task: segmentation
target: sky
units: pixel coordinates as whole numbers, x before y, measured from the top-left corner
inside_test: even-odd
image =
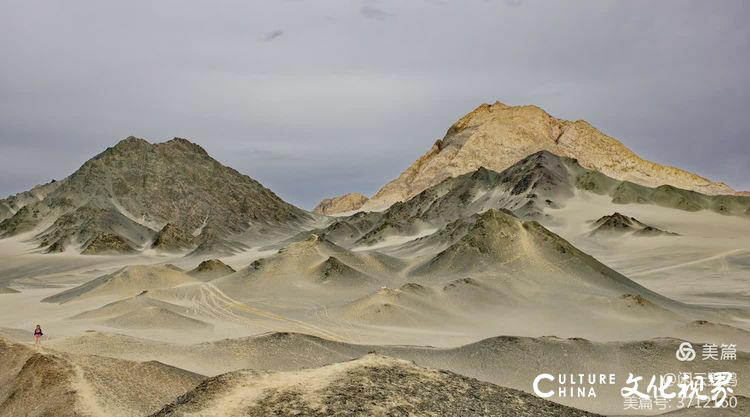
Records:
[[[558,118],[586,120],[649,160],[680,167],[745,191],[750,185],[750,1],[625,1],[433,0],[103,1],[0,1],[0,197],[26,190],[33,185],[68,176],[88,159],[130,134],[156,143],[181,136],[199,144],[218,160],[256,179],[290,202],[309,210],[322,198],[354,191],[370,195],[398,175],[445,133],[452,123],[482,103],[499,101],[511,105],[535,104]]]

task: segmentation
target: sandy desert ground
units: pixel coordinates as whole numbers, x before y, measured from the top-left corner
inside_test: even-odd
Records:
[[[373,352],[528,392],[534,377],[542,372],[563,373],[589,369],[605,373],[699,371],[702,364],[685,365],[674,360],[673,352],[682,340],[737,344],[740,352],[731,369],[741,375],[750,373],[748,310],[747,277],[750,270],[750,221],[707,212],[682,212],[650,206],[612,204],[603,196],[583,195],[556,211],[550,229],[636,282],[670,299],[667,304],[595,294],[575,299],[557,299],[545,290],[546,299],[533,299],[541,293],[528,287],[517,288],[513,298],[502,286],[480,276],[440,281],[411,274],[425,256],[403,256],[403,244],[430,236],[435,230],[385,240],[372,247],[361,246],[352,252],[313,238],[288,244],[286,250],[258,248],[220,260],[239,272],[203,280],[188,274],[203,259],[155,253],[109,256],[90,256],[73,253],[40,254],[25,235],[0,241],[2,287],[16,290],[0,294],[0,336],[31,348],[30,331],[39,322],[46,331],[42,350],[67,370],[71,385],[92,361],[111,360],[119,370],[126,363],[154,364],[180,376],[167,376],[170,388],[149,402],[120,409],[155,412],[204,378],[244,369],[274,372],[293,372],[351,360]],[[596,238],[587,233],[590,221],[617,210],[680,236]],[[324,283],[296,282],[294,277],[313,274],[308,266],[333,255],[351,265],[361,264],[373,277],[340,275],[341,282]],[[602,390],[597,399],[557,399],[561,403],[596,412],[615,414],[621,402],[618,389]],[[77,391],[95,390],[88,400],[91,413],[112,415],[118,409],[106,392],[112,388],[95,386]],[[254,262],[262,259],[273,266],[271,275],[252,278]],[[161,415],[187,415],[184,406],[162,410]],[[739,385],[735,394],[750,395],[746,387]],[[11,403],[2,415],[13,415]],[[518,297],[526,291],[531,299]]]

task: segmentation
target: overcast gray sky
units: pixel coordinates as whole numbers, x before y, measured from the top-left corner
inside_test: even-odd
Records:
[[[322,198],[355,190],[370,195],[427,150],[454,121],[483,102],[538,105],[557,117],[586,120],[648,159],[685,168],[740,189],[750,189],[750,1],[667,1],[389,0],[147,1],[0,1],[0,196],[26,190],[35,184],[67,176],[93,155],[131,134],[157,143],[179,135],[198,143],[221,162],[255,178],[288,201],[309,209]]]

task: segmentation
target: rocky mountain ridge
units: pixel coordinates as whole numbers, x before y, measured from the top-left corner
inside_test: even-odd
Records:
[[[585,168],[598,171],[610,177],[649,187],[667,185],[711,195],[736,193],[724,183],[714,182],[679,168],[662,165],[641,158],[616,139],[608,136],[583,120],[571,121],[555,118],[537,106],[510,106],[497,102],[493,104],[483,104],[460,119],[449,128],[444,138],[438,141],[398,177],[384,186],[362,206],[361,210],[381,210],[399,201],[404,201],[450,177],[458,176],[482,167],[499,172],[528,155],[541,150],[546,150],[561,156],[575,158]]]

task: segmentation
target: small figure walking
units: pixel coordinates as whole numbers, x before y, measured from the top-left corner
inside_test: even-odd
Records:
[[[36,327],[34,331],[35,345],[36,350],[38,351],[41,346],[41,339],[43,335],[43,333],[40,325],[36,325]]]

